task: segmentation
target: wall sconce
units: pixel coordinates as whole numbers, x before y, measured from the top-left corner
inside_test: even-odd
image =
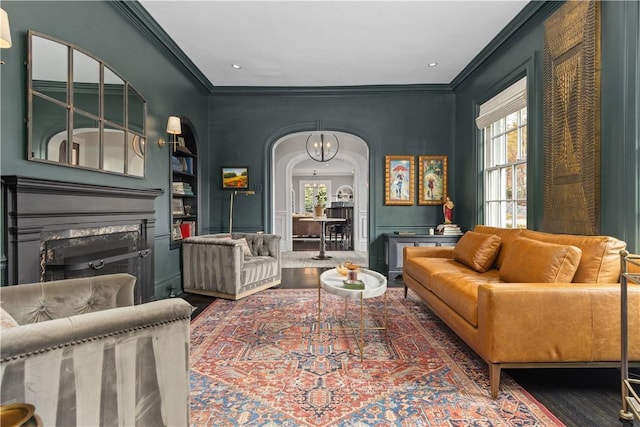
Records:
[[[233,214],[233,210],[234,196],[237,194],[251,195],[255,195],[255,191],[251,190],[244,190],[246,191],[239,190],[235,190],[231,192],[230,199],[229,220],[229,234],[233,233],[232,232]]]
[[[10,48],[12,45],[8,15],[6,11],[0,8],[0,48]],[[0,60],[0,64],[4,64],[4,61]]]
[[[173,145],[173,151],[175,152],[178,144],[177,135],[182,133],[181,130],[181,122],[179,116],[169,116],[167,123],[166,133],[173,135],[172,139],[169,143]],[[158,146],[163,147],[166,142],[162,137],[158,141]]]

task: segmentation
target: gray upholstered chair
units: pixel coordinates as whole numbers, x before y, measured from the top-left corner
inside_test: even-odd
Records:
[[[182,244],[183,254],[183,286],[185,292],[207,295],[235,300],[242,298],[257,292],[281,284],[281,274],[280,235],[257,233],[233,233],[232,235],[226,234],[215,234],[191,237],[184,240]],[[243,240],[247,242],[245,246]]]
[[[85,278],[0,287],[0,310],[2,325],[0,340],[0,403],[32,403],[44,425],[70,426],[128,426],[189,425],[189,330],[192,307],[184,300],[177,298],[151,302],[133,306],[135,277],[127,274],[114,274]]]

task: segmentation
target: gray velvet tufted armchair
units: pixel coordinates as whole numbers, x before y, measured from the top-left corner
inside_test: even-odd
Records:
[[[281,283],[280,235],[257,233],[233,233],[232,235],[226,234],[215,234],[191,237],[184,240],[182,244],[183,254],[183,283],[185,292],[208,295],[236,300]]]
[[[32,403],[45,425],[70,426],[189,425],[189,332],[191,305],[181,299],[169,299],[133,306],[135,277],[127,274],[113,274],[79,279],[73,279],[0,287],[0,310],[2,325],[0,340],[0,403]]]

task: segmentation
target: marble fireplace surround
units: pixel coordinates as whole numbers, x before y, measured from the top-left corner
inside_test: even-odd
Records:
[[[6,257],[6,268],[3,274],[3,284],[33,283],[44,280],[48,275],[46,270],[47,248],[65,241],[71,242],[76,238],[86,241],[89,236],[99,237],[127,233],[135,236],[136,243],[129,250],[132,256],[129,263],[136,262],[133,273],[138,276],[135,298],[136,304],[154,300],[154,258],[153,253],[155,222],[155,198],[164,193],[162,189],[136,189],[69,182],[14,176],[2,176],[3,202],[3,225],[5,240],[3,246]],[[106,268],[90,274],[108,273],[110,269]],[[98,237],[97,249],[104,245]]]

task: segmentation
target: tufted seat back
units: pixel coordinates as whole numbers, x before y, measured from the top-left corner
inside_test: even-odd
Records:
[[[26,284],[18,286],[8,286],[0,288],[0,305],[21,325],[62,318],[114,308],[133,305],[134,299],[134,289],[136,278],[128,274],[110,274],[90,278],[68,279],[64,281],[74,286],[74,292],[70,293],[66,287],[54,286],[48,286],[48,282]],[[13,302],[9,305],[4,302],[9,299]]]

